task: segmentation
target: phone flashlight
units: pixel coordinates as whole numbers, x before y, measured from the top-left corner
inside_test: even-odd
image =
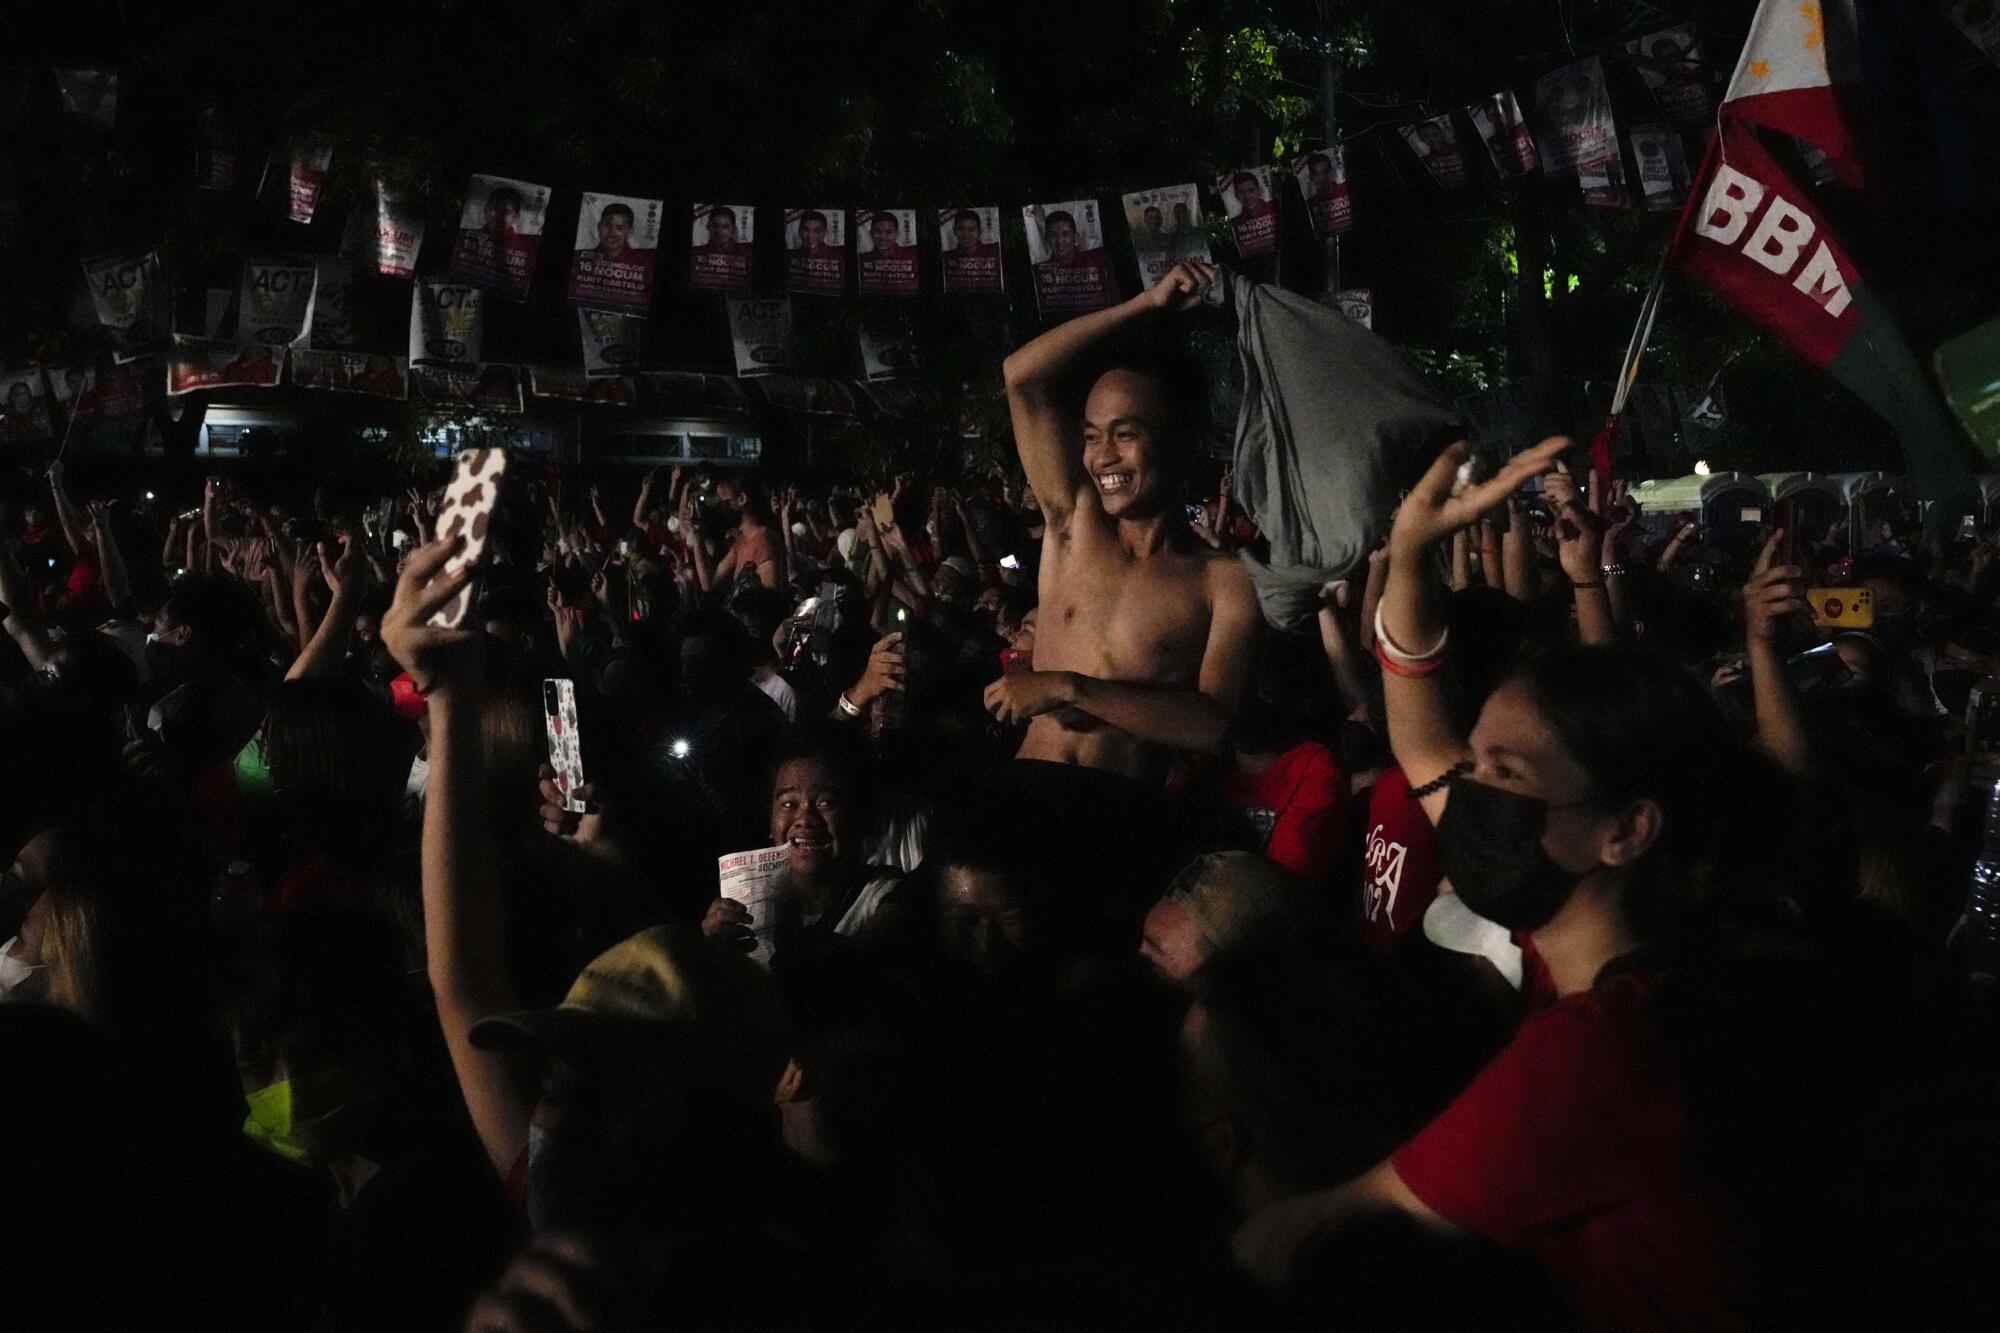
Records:
[[[896,612],[896,619],[900,622],[906,622],[908,613],[906,608],[898,608]],[[54,564],[53,559],[50,564]]]
[[[155,493],[149,490],[145,492],[144,497],[146,501],[150,502],[156,499]]]
[[[1003,556],[999,562],[1000,568],[1008,570],[1017,570],[1021,567],[1016,556],[1009,554]]]
[[[678,760],[687,758],[691,752],[690,742],[684,738],[676,739],[671,743],[670,750],[672,757]]]

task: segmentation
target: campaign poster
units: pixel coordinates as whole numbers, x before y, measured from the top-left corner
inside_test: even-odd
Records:
[[[248,344],[174,335],[169,357],[167,394],[176,396],[205,390],[234,387],[272,387],[278,383],[283,367],[285,352],[283,345]]]
[[[318,269],[313,259],[253,257],[245,259],[242,276],[236,337],[239,343],[254,343],[281,348],[299,340],[308,325]]]
[[[318,351],[349,351],[355,349],[360,341],[355,313],[353,267],[344,260],[322,256],[315,259],[315,282],[305,345]]]
[[[100,324],[110,332],[116,355],[124,362],[164,347],[171,328],[170,292],[156,252],[106,255],[84,260],[82,266]]]
[[[1668,211],[1678,209],[1684,200],[1689,181],[1682,140],[1679,131],[1655,126],[1634,129],[1629,136],[1638,174],[1644,205],[1650,211]]]
[[[413,277],[426,226],[420,211],[403,195],[379,180],[375,181],[373,203],[358,205],[351,211],[342,254],[356,264],[367,266],[385,277],[408,279]]]
[[[482,362],[484,292],[474,285],[427,278],[414,284],[411,302],[409,360],[415,366],[476,370]]]
[[[1239,255],[1245,259],[1276,253],[1278,244],[1278,206],[1273,185],[1273,169],[1268,166],[1250,166],[1223,173],[1215,180],[1215,188],[1221,199]]]
[[[899,379],[914,374],[917,367],[912,326],[904,311],[892,309],[867,312],[859,323],[859,338],[865,378],[870,383]]]
[[[857,217],[856,242],[856,261],[858,290],[862,295],[885,296],[915,296],[919,294],[919,249],[917,237],[917,212],[912,209],[863,210]]]
[[[1126,193],[1121,200],[1143,285],[1149,287],[1159,281],[1179,260],[1211,258],[1202,222],[1198,186],[1189,183]]]
[[[49,383],[54,401],[70,419],[70,425],[92,423],[102,420],[123,420],[144,412],[147,402],[147,390],[138,372],[146,367],[114,364],[107,367],[73,366],[49,374]]]
[[[785,241],[787,256],[786,291],[797,293],[838,296],[845,292],[846,234],[846,213],[839,208],[792,208],[786,210]]]
[[[632,317],[591,310],[579,310],[577,314],[583,351],[583,365],[586,376],[593,378],[628,375],[635,369],[640,357],[642,321]]]
[[[1549,73],[1537,82],[1537,110],[1545,130],[1542,141],[1544,165],[1552,174],[1575,170],[1589,206],[1622,208],[1627,202],[1622,156],[1601,60],[1594,57]]]
[[[951,294],[995,294],[1004,292],[998,208],[986,205],[939,208],[937,217],[943,290]]]
[[[1697,29],[1693,23],[1686,23],[1628,42],[1627,47],[1640,74],[1666,118],[1679,129],[1700,129],[1706,126],[1714,109],[1707,72],[1702,63]]]
[[[1104,241],[1102,221],[1094,198],[1023,207],[1023,211],[1038,310],[1043,318],[1070,317],[1109,307],[1117,301],[1117,288]]]
[[[1479,134],[1496,173],[1505,180],[1536,172],[1541,162],[1535,141],[1514,93],[1503,90],[1466,108],[1467,115]]]
[[[748,295],[751,291],[755,209],[752,205],[693,204],[689,281],[692,290]]]
[[[95,68],[74,67],[56,69],[55,73],[64,108],[67,112],[80,118],[100,132],[108,133],[115,128],[119,95],[119,76],[116,71]]]
[[[791,338],[791,304],[787,298],[733,299],[727,303],[735,362],[738,376],[762,376],[780,371],[788,367]]]
[[[302,349],[294,348],[288,355],[288,377],[293,386],[311,390],[349,393],[401,401],[408,396],[409,377],[406,361],[380,354]]]
[[[510,364],[490,363],[476,367],[410,367],[410,380],[422,400],[430,405],[482,413],[517,415],[525,410],[519,367]]]
[[[1401,127],[1400,134],[1413,153],[1425,167],[1435,185],[1445,194],[1460,193],[1468,183],[1468,168],[1456,129],[1447,113]]]
[[[237,135],[229,119],[218,107],[207,107],[200,117],[200,138],[195,167],[196,184],[203,192],[226,193],[234,189],[240,172],[241,158]]]
[[[586,192],[582,198],[570,275],[569,300],[572,305],[645,317],[650,305],[658,248],[662,203],[657,200]]]
[[[2000,64],[2000,4],[1992,0],[1953,0],[1946,8],[1946,12],[1953,24],[1994,63]]]
[[[49,403],[40,368],[0,375],[0,442],[21,443],[51,439],[53,435]]]
[[[475,174],[471,176],[449,259],[448,272],[452,278],[521,302],[531,295],[550,194],[549,187],[512,179]]]
[[[1350,320],[1364,328],[1372,330],[1374,305],[1372,288],[1351,288],[1331,292],[1331,304]]]
[[[333,151],[332,141],[322,136],[309,136],[293,141],[288,150],[287,179],[288,214],[292,221],[304,224],[312,222],[322,195],[330,168]]]
[[[1347,181],[1344,145],[1336,145],[1304,154],[1293,161],[1292,168],[1307,209],[1315,236],[1323,239],[1351,232],[1354,225],[1353,201]]]
[[[636,377],[630,375],[591,377],[578,368],[535,365],[527,368],[529,394],[537,398],[626,407],[635,405],[638,397]]]

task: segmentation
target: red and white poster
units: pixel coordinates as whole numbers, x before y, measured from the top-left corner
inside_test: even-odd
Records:
[[[1704,129],[1715,108],[1707,73],[1702,63],[1698,31],[1693,23],[1686,23],[1628,42],[1627,47],[1640,74],[1664,114],[1674,126],[1684,129]]]
[[[1681,137],[1678,131],[1657,126],[1635,128],[1629,136],[1645,207],[1650,211],[1669,211],[1679,208],[1684,200],[1688,185],[1688,174]]]
[[[288,355],[288,378],[293,385],[303,389],[357,394],[395,400],[408,397],[409,375],[406,361],[379,354],[292,349]]]
[[[1400,134],[1413,153],[1425,167],[1434,183],[1446,194],[1457,194],[1468,185],[1468,168],[1456,129],[1447,113],[1401,127]]]
[[[1479,134],[1497,174],[1504,179],[1530,174],[1538,169],[1540,160],[1536,144],[1513,91],[1502,91],[1466,108],[1467,115]]]
[[[1627,204],[1622,156],[1601,60],[1594,57],[1551,72],[1537,82],[1537,111],[1545,131],[1541,140],[1544,167],[1553,174],[1575,170],[1589,206],[1619,208]]]
[[[101,420],[123,420],[143,413],[147,402],[147,387],[139,372],[150,367],[157,372],[157,365],[144,362],[140,365],[72,366],[48,375],[54,401],[71,419],[71,424],[88,424]]]
[[[333,151],[332,140],[321,136],[309,136],[293,141],[288,150],[287,171],[288,214],[292,221],[307,224],[311,223],[322,195],[330,168]]]
[[[648,312],[656,266],[662,206],[661,200],[587,193],[583,194],[570,274],[569,301],[577,306],[642,316]]]
[[[241,161],[238,137],[233,124],[225,113],[214,106],[205,109],[200,118],[200,140],[195,167],[196,185],[205,192],[225,193],[234,189],[240,170]]]
[[[1004,292],[998,207],[960,206],[939,209],[937,216],[943,289],[950,294],[991,294]]]
[[[1293,160],[1292,168],[1306,205],[1315,236],[1323,238],[1345,234],[1354,228],[1353,202],[1347,179],[1344,145],[1336,145],[1307,153]]]
[[[271,387],[277,385],[283,368],[285,348],[257,343],[246,345],[175,334],[168,362],[167,394],[176,395],[227,387]]]
[[[535,365],[527,368],[529,394],[538,398],[590,403],[607,406],[634,406],[638,397],[637,379],[633,376],[590,376],[578,368]]]
[[[1273,172],[1269,166],[1253,166],[1226,172],[1217,178],[1215,187],[1222,200],[1239,255],[1248,258],[1275,253],[1278,243],[1278,206],[1273,183]]]
[[[917,238],[917,213],[910,209],[863,210],[858,216],[855,245],[858,290],[863,295],[894,296],[914,296],[919,294],[919,274],[920,254]]]
[[[368,267],[385,277],[404,279],[413,277],[426,226],[422,213],[404,196],[378,179],[374,184],[374,202],[356,206],[350,214],[342,255],[356,264]]]
[[[244,261],[240,290],[236,342],[282,348],[300,340],[309,323],[318,265],[311,259],[251,257]]]
[[[784,370],[790,363],[791,325],[791,304],[788,298],[732,299],[727,303],[735,362],[738,376],[764,376]]]
[[[823,295],[840,295],[845,293],[846,237],[846,214],[839,208],[793,208],[786,211],[785,240],[787,255],[787,291]]]
[[[427,279],[413,284],[409,334],[409,358],[412,366],[476,370],[482,362],[484,291],[469,284]]]
[[[116,355],[123,362],[164,348],[171,328],[170,291],[155,252],[105,255],[83,261],[83,269],[100,324],[110,332]]]
[[[689,287],[695,290],[748,295],[751,291],[755,209],[752,205],[698,204],[693,205],[689,278]]]
[[[1121,199],[1143,285],[1149,287],[1158,282],[1177,263],[1188,258],[1210,259],[1210,252],[1202,223],[1198,187],[1191,183],[1126,193]]]
[[[1043,318],[1069,317],[1109,307],[1117,301],[1117,287],[1105,246],[1102,221],[1094,198],[1024,207],[1024,218],[1038,310]]]
[[[49,403],[40,368],[0,375],[0,443],[21,443],[51,439],[53,435]]]
[[[519,368],[510,364],[491,363],[473,369],[430,367],[411,367],[410,381],[424,401],[430,405],[481,413],[518,414],[525,410]]]
[[[1953,24],[1994,63],[2000,64],[2000,4],[1993,0],[1953,0],[1946,8],[1946,12]]]
[[[591,310],[579,310],[577,314],[583,353],[584,374],[592,378],[628,375],[636,368],[640,353],[643,321],[632,317]]]
[[[521,302],[531,295],[550,194],[550,188],[523,181],[476,174],[470,178],[457,232],[454,236],[448,270],[451,277]]]

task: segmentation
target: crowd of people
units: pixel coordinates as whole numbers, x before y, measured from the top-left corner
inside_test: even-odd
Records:
[[[443,478],[388,497],[215,475],[179,515],[107,470],[82,487],[61,465],[16,471],[0,549],[6,877],[0,885],[0,1250],[9,1260],[0,1326],[28,1329],[1031,1329],[1070,1328],[1651,1329],[1992,1327],[2000,1199],[1994,1013],[1953,944],[1990,785],[1981,683],[2000,679],[2000,542],[1902,525],[1738,537],[1649,521],[1552,441],[1482,473],[1456,444],[1410,482],[1378,551],[1323,592],[1315,636],[1270,631],[1238,554],[1261,541],[1225,473],[1195,454],[1201,382],[1170,355],[1177,319],[1212,276],[1184,263],[1147,294],[1043,334],[1004,367],[1021,471],[999,476],[797,477],[689,467],[646,476],[515,467],[477,570],[446,572],[459,543],[435,533]],[[575,683],[584,785],[565,791],[549,761],[550,680]],[[1869,588],[1872,628],[1816,629],[1805,588]],[[784,867],[766,897],[724,894],[718,859],[771,848]],[[456,629],[434,619],[474,579],[476,612]]]

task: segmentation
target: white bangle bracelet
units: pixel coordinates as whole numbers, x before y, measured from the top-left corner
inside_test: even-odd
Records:
[[[1411,654],[1398,647],[1388,635],[1383,623],[1381,607],[1378,603],[1374,616],[1374,629],[1377,642],[1385,655],[1401,665],[1419,665],[1433,661],[1442,656],[1447,647],[1449,634],[1448,627],[1441,631],[1439,639],[1429,650],[1421,654]]]

